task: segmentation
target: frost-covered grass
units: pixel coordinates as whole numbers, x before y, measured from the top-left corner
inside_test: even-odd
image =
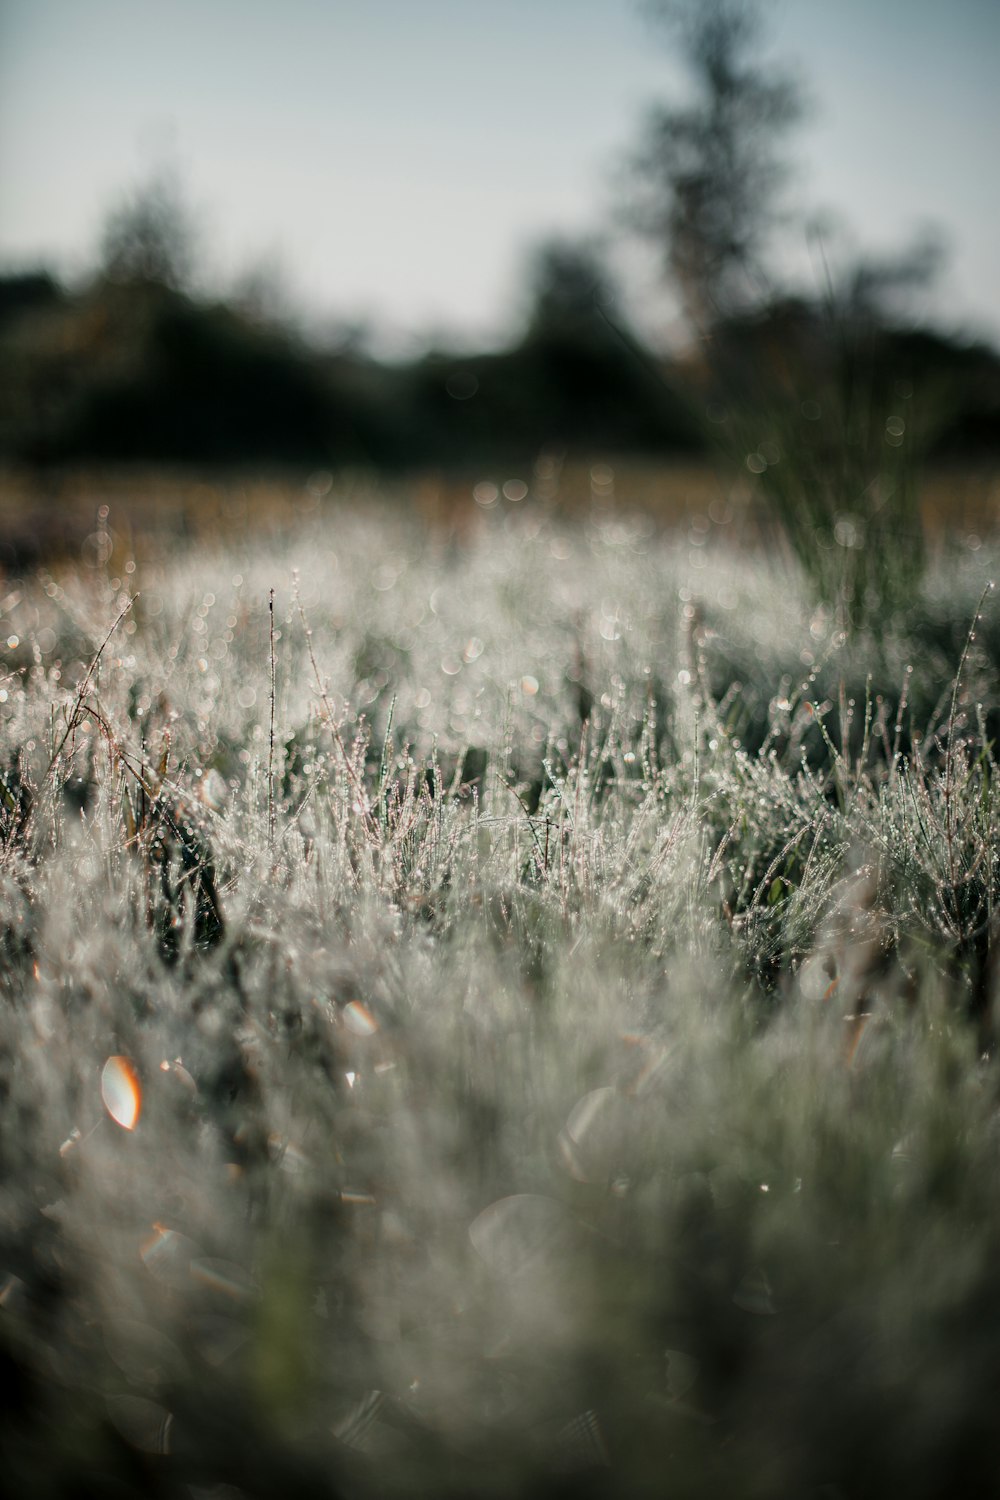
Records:
[[[287,542],[236,539],[214,552],[166,555],[133,568],[103,521],[78,572],[7,581],[2,607],[8,672],[0,685],[0,1355],[9,1392],[2,1414],[6,1481],[20,1494],[456,1496],[504,1495],[867,1496],[990,1493],[1000,1482],[995,1403],[1000,1364],[1000,1103],[992,1030],[1000,805],[991,737],[999,720],[1000,613],[989,596],[967,640],[992,563],[983,550],[943,557],[908,611],[849,642],[781,562],[727,552],[698,529],[679,541],[626,522],[562,527],[524,506],[482,518],[461,544],[380,509],[310,518]]]

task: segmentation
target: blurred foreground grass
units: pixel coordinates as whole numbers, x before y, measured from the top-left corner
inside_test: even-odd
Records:
[[[0,712],[0,1358],[9,1396],[0,1420],[11,1490],[42,1495],[940,1495],[996,1492],[1000,1336],[1000,1121],[995,1036],[1000,606],[984,589],[998,562],[981,521],[939,541],[926,581],[904,609],[849,640],[780,552],[730,546],[737,511],[709,494],[672,533],[629,515],[620,477],[587,474],[575,518],[493,480],[449,527],[378,499],[329,495],[325,477],[286,495],[193,490],[184,528],[140,529],[108,489],[72,556],[6,580]]]

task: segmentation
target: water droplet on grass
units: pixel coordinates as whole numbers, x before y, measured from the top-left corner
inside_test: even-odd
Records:
[[[571,1241],[571,1220],[557,1200],[534,1194],[517,1194],[502,1199],[489,1206],[470,1224],[469,1236],[475,1250],[491,1269],[501,1276],[517,1278],[561,1257]]]
[[[190,1283],[191,1260],[199,1254],[198,1246],[186,1236],[160,1223],[154,1223],[151,1234],[140,1247],[140,1257],[144,1266],[154,1278],[165,1285],[185,1289]]]
[[[343,1022],[347,1029],[355,1035],[364,1037],[372,1035],[379,1029],[378,1022],[367,1008],[359,1001],[351,1001],[343,1008],[342,1015]]]
[[[248,1301],[254,1294],[255,1288],[251,1277],[240,1265],[224,1259],[211,1258],[200,1258],[190,1261],[190,1277],[195,1283],[228,1299],[238,1302]]]
[[[165,1455],[170,1452],[170,1433],[173,1421],[172,1414],[157,1403],[142,1397],[127,1395],[107,1397],[108,1414],[112,1424],[128,1445],[142,1453]]]
[[[776,1310],[774,1305],[771,1287],[764,1271],[758,1267],[751,1270],[744,1276],[733,1295],[732,1301],[742,1309],[755,1315],[762,1316],[774,1315]]]

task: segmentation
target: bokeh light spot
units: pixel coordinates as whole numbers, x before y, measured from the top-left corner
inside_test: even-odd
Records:
[[[109,1057],[104,1066],[101,1077],[101,1094],[104,1105],[111,1117],[123,1128],[130,1131],[134,1129],[140,1116],[142,1100],[140,1083],[134,1067],[128,1058],[118,1055]]]

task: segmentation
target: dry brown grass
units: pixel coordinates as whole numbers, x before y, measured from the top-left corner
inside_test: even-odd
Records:
[[[475,532],[481,510],[472,492],[479,481],[493,482],[501,491],[496,505],[513,510],[518,505],[538,505],[561,519],[647,515],[658,529],[710,522],[713,530],[743,547],[771,541],[769,520],[751,480],[726,478],[707,461],[667,462],[635,459],[591,464],[542,458],[532,469],[508,473],[495,468],[482,473],[427,472],[389,479],[352,471],[334,477],[284,473],[208,475],[174,470],[122,468],[60,471],[44,474],[19,471],[0,472],[0,568],[11,574],[36,565],[76,564],[92,550],[102,507],[107,507],[116,552],[139,560],[176,540],[217,542],[232,534],[285,535],[324,505],[327,493],[360,508],[376,502],[413,510],[431,527],[447,530],[461,539]],[[995,533],[1000,512],[1000,460],[932,468],[923,479],[921,511],[930,536],[975,533],[985,540]],[[529,487],[525,500],[512,503],[501,492],[507,479],[520,480]]]

